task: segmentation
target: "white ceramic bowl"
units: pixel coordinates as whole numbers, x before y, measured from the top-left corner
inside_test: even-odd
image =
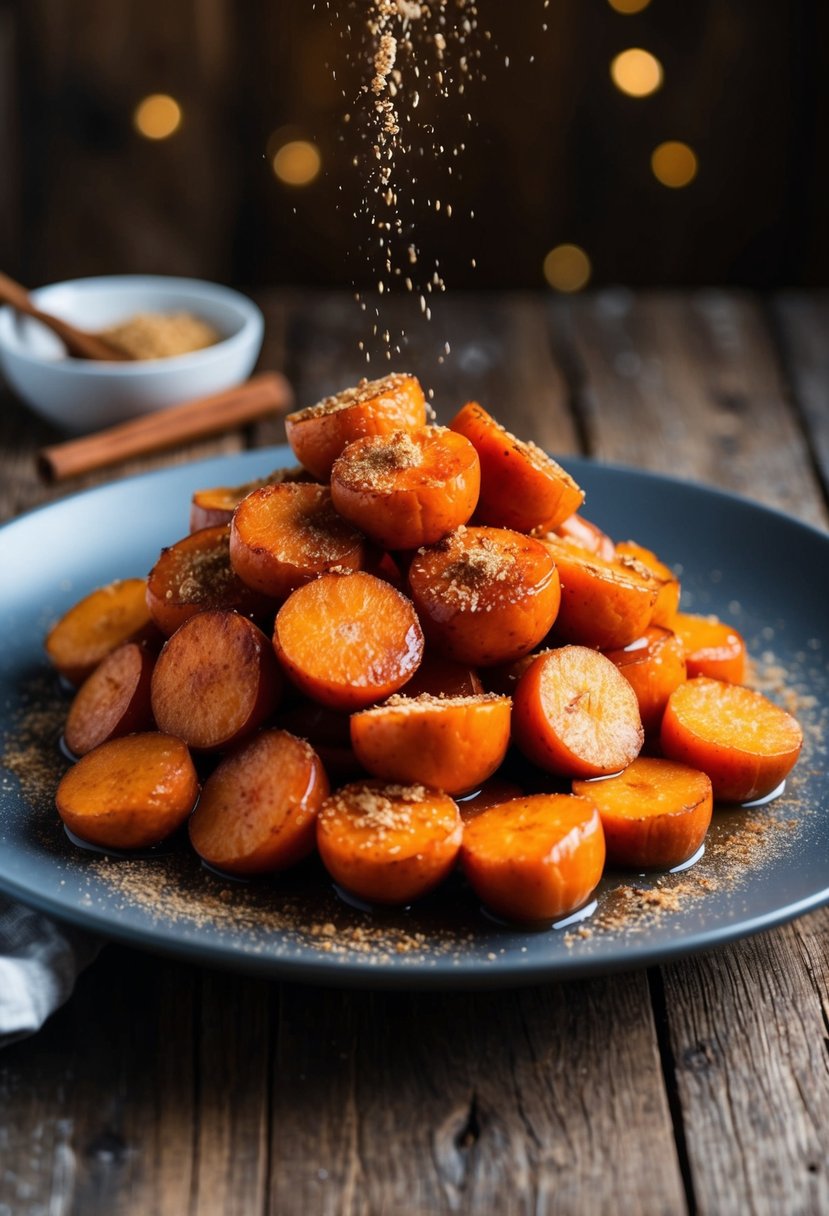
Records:
[[[244,381],[252,371],[261,348],[264,326],[261,312],[246,296],[218,284],[183,278],[129,275],[88,278],[55,284],[32,291],[31,296],[40,308],[90,331],[102,330],[141,312],[189,312],[209,322],[222,336],[222,340],[210,347],[184,355],[149,361],[107,363],[69,358],[60,340],[39,322],[20,316],[9,307],[0,309],[0,364],[10,386],[33,410],[67,432],[81,433],[112,425],[138,415],[226,389]]]

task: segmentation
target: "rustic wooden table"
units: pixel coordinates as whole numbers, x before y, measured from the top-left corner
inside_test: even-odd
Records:
[[[350,1213],[804,1213],[829,1212],[829,909],[772,932],[662,968],[512,992],[441,995],[320,990],[227,975],[110,945],[81,979],[72,1001],[37,1035],[0,1055],[0,1215],[147,1216]],[[728,293],[631,295],[620,291],[566,301],[510,295],[439,301],[432,325],[416,329],[404,362],[435,386],[440,416],[476,395],[516,430],[549,448],[668,472],[743,493],[825,528],[829,474],[829,302],[801,295],[764,301]],[[354,303],[341,296],[274,293],[263,298],[269,326],[263,365],[285,369],[305,404],[361,374]],[[54,435],[6,398],[0,416],[0,505],[6,517],[57,495],[37,483],[32,453]],[[271,425],[188,450],[153,465],[282,439]],[[434,361],[438,336],[453,349],[445,364]]]

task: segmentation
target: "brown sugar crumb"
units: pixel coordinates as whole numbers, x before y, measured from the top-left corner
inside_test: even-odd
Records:
[[[167,598],[173,598],[173,593],[180,602],[188,603],[214,597],[221,597],[235,580],[229,559],[229,537],[224,537],[220,543],[208,549],[195,549],[183,554],[180,566],[176,573],[175,593],[167,592]]]
[[[423,462],[423,454],[420,448],[405,431],[396,431],[387,436],[378,437],[371,443],[366,445],[359,454],[338,462],[337,475],[346,483],[371,490],[383,490],[391,487],[396,472],[420,466]]]
[[[374,399],[389,398],[393,398],[400,388],[410,377],[403,373],[394,373],[385,377],[370,381],[363,377],[356,385],[323,399],[314,405],[289,415],[294,422],[337,412]]]
[[[476,542],[475,547],[464,551],[442,571],[442,578],[447,584],[445,591],[448,597],[459,606],[474,613],[481,605],[483,594],[493,583],[505,583],[513,576],[516,566],[516,553],[510,546],[497,544],[488,537],[482,536]]]
[[[176,356],[192,352],[212,346],[221,340],[221,336],[213,326],[193,314],[183,312],[174,314],[145,313],[136,315],[102,332],[102,336],[122,353],[135,360],[149,360]]]
[[[507,700],[504,696],[490,692],[478,694],[456,695],[435,694],[424,692],[414,697],[407,696],[403,693],[397,693],[387,698],[382,705],[363,711],[367,713],[380,712],[387,708],[392,708],[402,710],[415,710],[426,707],[465,706]]]

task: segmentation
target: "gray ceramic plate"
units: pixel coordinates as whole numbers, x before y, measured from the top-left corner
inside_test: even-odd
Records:
[[[200,462],[104,487],[29,514],[0,530],[0,634],[0,716],[4,755],[0,801],[0,888],[33,906],[109,938],[202,963],[311,982],[392,987],[445,987],[513,985],[652,964],[772,927],[829,901],[829,785],[826,772],[826,722],[829,703],[829,538],[783,516],[725,494],[638,472],[572,460],[567,464],[588,492],[587,514],[616,538],[633,537],[681,567],[685,604],[692,611],[719,612],[743,631],[773,696],[783,697],[782,680],[794,692],[807,737],[806,749],[784,795],[762,809],[716,813],[705,854],[690,870],[670,876],[606,875],[593,916],[568,927],[525,933],[486,920],[460,877],[411,910],[377,915],[344,905],[314,863],[285,878],[240,885],[205,872],[180,840],[151,858],[111,859],[78,850],[65,838],[53,809],[52,792],[64,764],[57,747],[66,700],[43,662],[42,639],[51,621],[88,590],[114,578],[146,573],[161,547],[186,533],[190,493],[201,486],[241,483],[291,460],[286,448]]]

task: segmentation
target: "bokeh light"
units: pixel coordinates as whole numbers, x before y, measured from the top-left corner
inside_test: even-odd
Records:
[[[279,180],[286,184],[294,186],[304,186],[310,184],[319,174],[322,162],[319,150],[315,144],[307,140],[295,139],[282,144],[272,155],[272,165],[274,173]]]
[[[181,107],[175,98],[167,94],[158,93],[145,96],[135,108],[133,119],[136,130],[142,137],[152,140],[164,140],[174,135],[181,125],[183,116]]]
[[[659,60],[649,52],[641,48],[630,48],[618,54],[611,62],[610,72],[613,82],[620,91],[632,97],[646,97],[659,89],[663,81],[663,69]]]
[[[698,169],[697,156],[689,145],[679,141],[666,141],[656,147],[651,156],[651,167],[654,175],[660,183],[670,188],[681,188],[690,184],[697,175]]]
[[[635,14],[640,12],[646,8],[649,4],[651,0],[608,0],[611,7],[617,12],[623,14]]]
[[[543,267],[544,276],[549,285],[558,291],[568,293],[578,292],[584,288],[590,280],[592,269],[589,257],[582,248],[574,244],[561,244],[550,250],[544,258]]]

